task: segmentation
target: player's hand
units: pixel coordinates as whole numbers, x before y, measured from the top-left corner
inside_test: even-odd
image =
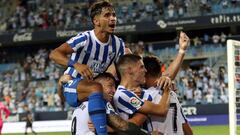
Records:
[[[188,36],[186,35],[187,34],[181,31],[180,33],[179,42],[179,48],[180,50],[184,50],[184,52],[187,48],[189,44],[190,40]]]
[[[93,73],[91,69],[90,69],[88,65],[77,63],[76,64],[75,62],[74,67],[85,79],[92,80],[93,78]]]
[[[96,131],[96,130],[92,122],[90,121],[88,121],[88,126],[89,130],[95,133]]]
[[[171,89],[171,85],[170,87],[165,87],[163,90],[164,93],[170,93]]]
[[[169,87],[173,84],[172,83],[171,79],[167,76],[161,76],[160,78],[156,80],[157,82],[157,87],[161,87],[159,88],[164,89],[167,87]]]
[[[61,84],[66,83],[70,80],[72,80],[72,77],[69,75],[62,75],[60,78],[58,83],[60,84],[58,85],[63,85]]]
[[[151,135],[164,135],[164,134],[157,131],[152,131]]]

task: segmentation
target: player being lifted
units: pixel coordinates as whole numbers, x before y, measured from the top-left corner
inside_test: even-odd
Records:
[[[50,59],[54,60],[57,63],[67,67],[66,71],[63,73],[69,75],[74,79],[64,85],[64,96],[67,103],[71,106],[75,107],[79,106],[80,101],[86,100],[88,97],[88,110],[92,121],[99,135],[106,135],[107,133],[106,119],[105,106],[102,93],[103,89],[100,83],[96,82],[92,80],[94,76],[96,76],[100,73],[104,72],[113,64],[123,55],[125,51],[125,47],[123,41],[119,38],[113,34],[116,23],[116,16],[115,11],[113,7],[110,3],[105,1],[100,1],[102,2],[97,2],[92,5],[90,11],[90,16],[95,29],[83,32],[72,38],[65,43],[53,50],[50,54]],[[68,55],[71,55],[69,60]]]

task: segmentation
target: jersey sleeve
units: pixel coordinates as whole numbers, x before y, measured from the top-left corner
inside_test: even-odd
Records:
[[[124,112],[128,114],[132,114],[134,113],[142,107],[144,103],[144,101],[142,100],[137,96],[129,91],[122,91],[117,94],[119,94],[117,98],[118,99],[114,99],[117,103],[117,108],[119,112]]]
[[[75,51],[79,50],[77,49],[84,46],[85,46],[86,42],[87,44],[87,39],[88,39],[86,35],[84,34],[78,34],[78,35],[69,39],[66,43],[70,45],[71,48]]]

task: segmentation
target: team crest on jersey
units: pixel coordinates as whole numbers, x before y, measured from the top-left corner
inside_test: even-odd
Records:
[[[141,106],[141,102],[138,98],[134,97],[131,97],[130,100],[130,104],[135,107],[140,107]]]
[[[95,72],[99,73],[104,72],[107,67],[107,64],[103,63],[99,62],[101,61],[93,60],[91,65],[90,66],[91,69]]]

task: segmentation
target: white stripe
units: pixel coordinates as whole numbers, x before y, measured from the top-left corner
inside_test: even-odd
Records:
[[[68,67],[66,71],[65,70],[64,74],[68,74],[70,70],[70,67]]]
[[[64,92],[75,93],[77,93],[76,90],[77,89],[71,88],[64,88]]]
[[[77,77],[78,72],[74,69],[73,74],[72,72],[72,77]]]

